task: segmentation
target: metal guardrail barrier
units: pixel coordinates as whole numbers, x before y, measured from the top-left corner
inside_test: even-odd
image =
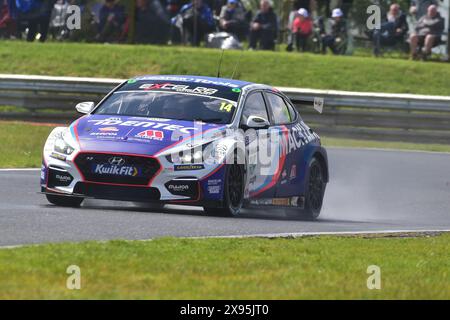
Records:
[[[346,137],[350,138],[450,144],[450,97],[401,94],[369,93],[288,88],[277,88],[292,99],[304,119],[320,134],[333,137]],[[10,119],[55,122],[67,122],[77,117],[74,110],[75,104],[82,101],[98,101],[113,88],[124,80],[118,79],[106,79],[40,76],[0,75],[0,106],[12,106],[18,108],[8,108],[0,112],[0,119]],[[311,106],[315,98],[323,98],[325,107],[323,114],[318,114]]]

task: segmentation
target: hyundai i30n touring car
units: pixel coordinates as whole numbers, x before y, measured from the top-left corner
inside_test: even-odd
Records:
[[[99,103],[87,102],[78,104],[76,110],[84,115],[69,126],[55,128],[47,139],[44,149],[41,176],[41,189],[50,203],[60,206],[79,207],[85,199],[104,199],[147,203],[155,208],[170,204],[203,206],[207,214],[237,216],[246,207],[276,206],[286,208],[288,214],[309,219],[317,218],[321,209],[328,177],[327,152],[321,145],[319,136],[305,124],[299,113],[288,98],[273,87],[236,80],[193,76],[141,76],[129,80],[119,85]]]

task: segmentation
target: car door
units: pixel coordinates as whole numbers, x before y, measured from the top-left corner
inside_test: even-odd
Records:
[[[298,193],[298,187],[296,183],[299,173],[299,157],[301,157],[301,138],[296,127],[298,120],[298,116],[291,105],[280,95],[275,92],[267,91],[265,95],[268,102],[269,112],[273,125],[272,130],[276,131],[278,135],[279,153],[274,155],[272,162],[278,164],[274,177],[276,180],[274,195],[277,198],[293,196]]]
[[[250,116],[258,116],[270,122],[270,119],[264,95],[262,91],[254,91],[248,95],[245,101],[240,121],[240,128],[245,129],[244,135],[245,139],[247,162],[246,179],[245,198],[271,198],[274,194],[274,190],[270,184],[272,177],[265,173],[271,169],[267,166],[271,166],[270,159],[267,162],[260,158],[260,149],[269,143],[270,138],[267,128],[263,129],[250,129],[246,128],[247,121]]]

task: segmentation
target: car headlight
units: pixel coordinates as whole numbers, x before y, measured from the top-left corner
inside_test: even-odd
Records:
[[[71,155],[74,151],[74,148],[67,143],[64,139],[64,138],[63,134],[60,134],[55,140],[54,147],[54,151],[58,152],[59,153],[67,155]]]
[[[206,147],[211,144],[208,143],[207,144],[190,149],[182,151],[178,153],[171,154],[166,156],[166,158],[170,163],[179,164],[200,164],[204,162],[204,161],[208,156],[209,155],[205,154]]]

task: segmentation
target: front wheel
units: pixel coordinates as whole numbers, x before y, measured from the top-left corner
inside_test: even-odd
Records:
[[[218,216],[223,216],[234,217],[239,215],[243,206],[244,198],[244,189],[245,185],[244,176],[244,165],[233,164],[228,166],[227,166],[225,175],[224,190],[224,200],[223,207],[217,208],[204,207],[205,212],[209,215]]]
[[[53,195],[47,194],[46,197],[48,201],[49,202],[54,205],[64,207],[79,207],[82,203],[84,200],[84,198],[80,197],[61,196],[57,195]]]
[[[326,187],[325,172],[320,162],[314,157],[309,164],[308,169],[307,179],[305,191],[305,196],[304,209],[287,209],[286,213],[289,217],[293,217],[300,218],[306,220],[313,220],[317,219],[321,211]]]

